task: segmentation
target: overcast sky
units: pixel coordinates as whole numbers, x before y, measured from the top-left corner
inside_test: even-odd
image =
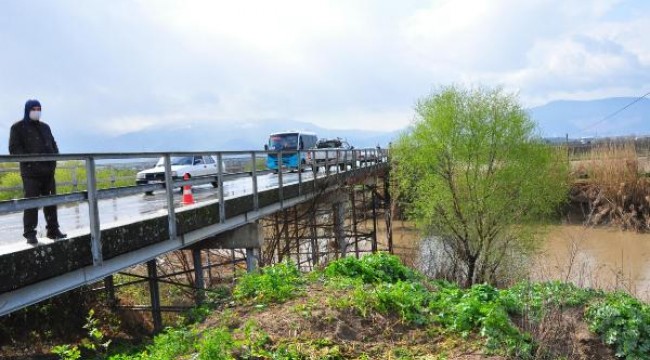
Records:
[[[0,130],[7,134],[9,125],[21,117],[26,98],[37,98],[43,103],[43,119],[51,124],[56,134],[63,131],[102,132],[112,136],[158,127],[211,121],[249,123],[287,119],[310,122],[326,128],[396,130],[411,123],[414,103],[440,85],[454,84],[500,86],[519,93],[524,106],[533,106],[559,99],[592,99],[616,96],[639,96],[650,90],[650,1],[587,0],[583,1],[549,0],[325,1],[107,0],[1,0],[0,9]]]

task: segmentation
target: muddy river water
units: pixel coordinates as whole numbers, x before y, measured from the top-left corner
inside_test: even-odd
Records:
[[[558,225],[550,228],[540,253],[536,258],[531,274],[533,279],[540,280],[556,279],[573,282],[581,286],[599,288],[610,290],[618,289],[626,291],[646,301],[650,301],[650,234],[643,234],[611,228],[586,228],[580,225]]]
[[[650,234],[643,234],[611,228],[586,228],[580,225],[558,225],[549,227],[543,243],[530,268],[530,279],[540,281],[555,280],[570,281],[580,286],[613,290],[617,289],[628,292],[645,301],[650,303]],[[415,230],[412,224],[394,221],[393,236],[395,247],[395,253],[399,255],[408,263],[417,257],[419,233]]]

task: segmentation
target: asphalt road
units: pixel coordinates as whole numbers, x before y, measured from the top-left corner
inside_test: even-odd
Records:
[[[142,218],[148,215],[167,214],[167,207],[166,194],[164,190],[160,190],[151,195],[135,195],[111,199],[100,200],[98,205],[100,217],[100,227],[107,227],[113,224],[131,222],[138,218]],[[22,212],[0,215],[0,254],[10,253],[29,246],[23,237]],[[58,214],[61,230],[71,236],[89,233],[88,203],[82,203],[62,205],[58,209]],[[252,177],[245,177],[224,182],[224,197],[227,199],[252,193]],[[218,200],[218,190],[208,184],[193,187],[194,198],[197,203]],[[278,175],[274,174],[258,175],[258,190],[270,189],[278,186]],[[48,243],[52,241],[45,237],[46,229],[42,209],[39,209],[39,224],[37,230],[40,243]],[[298,173],[283,173],[283,181],[285,185],[298,182]],[[175,208],[184,206],[181,203],[182,195],[178,190],[174,193]],[[302,173],[303,180],[310,180],[314,175],[309,171]]]

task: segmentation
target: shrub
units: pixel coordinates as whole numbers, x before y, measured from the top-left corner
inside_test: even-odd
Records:
[[[260,271],[256,273],[247,274],[240,279],[233,292],[234,297],[239,300],[248,299],[264,304],[275,302],[283,302],[293,297],[299,289],[303,282],[301,275],[297,267],[291,261],[278,264],[260,269]]]
[[[501,298],[502,294],[496,289],[489,285],[474,285],[469,289],[463,290],[453,286],[446,287],[433,294],[429,307],[435,321],[450,330],[459,333],[464,337],[475,331],[485,338],[486,348],[491,351],[503,350],[507,353],[518,358],[527,358],[531,354],[533,347],[532,339],[526,334],[522,334],[512,323]]]
[[[341,277],[360,278],[366,283],[395,283],[399,281],[412,281],[418,278],[416,274],[410,269],[401,263],[400,259],[396,256],[385,253],[377,253],[362,257],[360,260],[352,257],[347,257],[333,262],[328,265],[325,270],[325,275],[331,278],[341,276]]]
[[[233,345],[233,338],[226,328],[218,328],[205,333],[198,343],[197,348],[199,354],[198,359],[203,360],[224,360],[235,359],[230,355]]]
[[[650,359],[650,306],[639,301],[626,294],[620,293],[607,294],[601,301],[596,301],[588,306],[585,313],[590,329],[600,335],[605,344],[613,345],[617,357],[624,357],[628,359]]]

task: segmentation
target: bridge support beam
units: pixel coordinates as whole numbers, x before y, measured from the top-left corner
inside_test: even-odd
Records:
[[[393,212],[392,203],[390,191],[390,174],[386,174],[384,181],[384,206],[386,226],[387,231],[388,251],[391,254],[393,254],[393,226],[392,228]]]
[[[203,268],[201,254],[201,250],[196,248],[192,250],[194,270],[195,288],[195,301],[198,306],[204,301],[205,289],[205,285],[203,273]]]
[[[345,257],[347,253],[347,240],[345,236],[345,214],[346,216],[345,207],[345,202],[337,202],[333,204],[334,233],[335,239],[341,255],[341,257]]]
[[[372,198],[372,215],[373,223],[372,242],[371,247],[372,253],[376,253],[378,249],[377,240],[378,242],[377,233],[377,200],[378,202],[377,195],[377,188],[376,184],[371,186]]]
[[[159,288],[158,283],[157,270],[157,266],[156,259],[152,259],[147,262],[148,277],[151,302],[152,315],[154,327],[154,332],[158,333],[163,330]]]
[[[110,275],[105,278],[104,279],[104,285],[107,302],[107,303],[111,308],[115,307],[116,303],[115,290],[114,283],[114,279],[113,275]]]

